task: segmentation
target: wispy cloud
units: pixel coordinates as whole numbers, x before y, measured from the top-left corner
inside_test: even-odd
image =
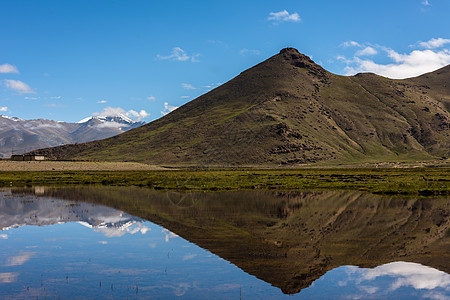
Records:
[[[244,56],[247,55],[259,55],[262,53],[258,50],[254,49],[249,49],[245,48],[240,50],[240,54]]]
[[[419,45],[422,47],[429,49],[439,48],[449,43],[450,43],[450,39],[438,38],[433,38],[426,42],[419,42]]]
[[[62,105],[57,103],[46,103],[42,105],[45,107],[62,107]]]
[[[191,84],[185,83],[181,83],[181,85],[184,89],[189,90],[194,90],[197,88],[195,87]]]
[[[40,98],[38,97],[31,97],[28,96],[24,97],[24,99],[29,100],[37,100]]]
[[[0,112],[6,112],[8,109],[8,107],[0,107]],[[0,238],[3,236],[5,235],[0,235]]]
[[[375,55],[379,52],[377,50],[369,46],[368,46],[363,49],[357,51],[355,55],[358,56],[370,56]]]
[[[158,53],[157,57],[158,59],[163,60],[185,61],[198,62],[199,62],[198,57],[201,55],[199,54],[188,55],[183,49],[179,47],[175,47],[174,49],[173,47],[171,54],[166,56],[160,55]]]
[[[170,103],[166,102],[164,104],[164,110],[162,111],[161,112],[162,115],[166,115],[171,112],[177,109],[179,107],[170,105],[168,104]]]
[[[156,97],[152,96],[150,96],[146,98],[149,100],[154,101],[156,100]]]
[[[16,67],[16,66],[11,65],[7,63],[0,65],[0,73],[19,73],[17,68]]]
[[[345,48],[350,47],[362,47],[362,45],[355,41],[345,41],[347,42],[343,42],[340,46]]]
[[[275,24],[278,24],[282,22],[297,22],[295,23],[301,22],[301,19],[298,13],[296,12],[295,12],[291,14],[286,10],[282,10],[284,11],[274,12],[270,12],[268,17],[267,20],[271,21]]]
[[[36,92],[32,90],[30,86],[29,86],[25,83],[21,81],[17,80],[4,79],[3,82],[6,87],[17,92],[21,94],[36,94]]]
[[[96,102],[99,104],[104,104],[108,102],[105,100],[100,100]]]
[[[427,0],[425,0],[421,2],[422,5],[427,6],[431,6],[430,2]]]

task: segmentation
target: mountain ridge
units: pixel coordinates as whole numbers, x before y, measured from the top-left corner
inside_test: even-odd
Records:
[[[293,48],[285,48],[275,55],[245,71],[221,86],[187,103],[171,113],[142,127],[105,140],[41,150],[33,152],[55,159],[92,159],[116,161],[135,161],[156,164],[200,166],[277,165],[299,165],[315,163],[353,163],[382,161],[439,159],[448,157],[450,146],[450,116],[448,108],[450,100],[449,66],[414,78],[399,80],[391,79],[368,73],[363,73],[352,76],[340,76],[327,71]]]
[[[15,117],[0,115],[0,157],[8,157],[12,154],[24,153],[33,149],[37,149],[45,147],[57,146],[62,144],[81,143],[98,139],[102,139],[116,135],[130,129],[143,125],[146,122],[135,122],[128,118],[123,118],[120,116],[97,116],[84,119],[77,123],[73,123],[43,119],[37,119],[25,120]]]

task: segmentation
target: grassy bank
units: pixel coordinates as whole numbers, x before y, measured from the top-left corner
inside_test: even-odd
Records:
[[[6,171],[0,172],[0,186],[65,185],[89,185],[136,186],[170,190],[215,191],[224,190],[261,189],[280,190],[321,189],[358,190],[378,194],[431,196],[436,195],[450,196],[450,168],[415,168],[413,169],[314,169],[280,170],[178,170],[168,171],[45,171],[41,172],[29,171],[24,172],[14,171]]]

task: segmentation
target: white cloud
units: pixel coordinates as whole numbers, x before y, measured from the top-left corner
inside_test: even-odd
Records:
[[[101,104],[107,103],[107,101],[105,100],[101,100],[96,103]]]
[[[8,239],[8,235],[6,234],[0,234],[0,239]]]
[[[383,76],[396,79],[401,79],[413,77],[421,75],[425,73],[430,72],[450,64],[450,49],[434,50],[429,49],[423,50],[414,50],[409,53],[399,53],[392,49],[380,46],[375,47],[383,51],[392,62],[385,64],[380,64],[370,59],[363,59],[357,56],[376,54],[377,50],[372,47],[366,47],[366,48],[356,52],[354,58],[348,59],[341,55],[336,57],[347,65],[344,69],[344,73],[347,75],[352,75],[363,72],[371,72]]]
[[[16,66],[11,65],[7,63],[0,65],[0,73],[19,73],[17,68],[16,67]]]
[[[161,60],[167,60],[184,61],[199,62],[198,58],[201,54],[194,54],[190,56],[181,48],[179,47],[175,47],[174,49],[173,47],[171,54],[167,56],[157,55],[157,58]]]
[[[62,98],[62,96],[52,96],[54,97],[50,97],[50,99],[57,99],[58,100]]]
[[[123,109],[119,107],[115,108],[111,107],[106,107],[100,112],[93,113],[93,116],[111,116],[111,117],[120,115],[121,114],[125,115],[126,113],[127,112]]]
[[[23,82],[18,80],[12,80],[6,79],[2,81],[6,87],[15,91],[21,94],[35,94],[36,92],[32,90],[30,86]]]
[[[343,42],[341,45],[341,47],[362,47],[362,45],[357,42],[353,41],[345,41],[347,42]]]
[[[131,110],[126,113],[126,116],[133,118],[134,118],[139,121],[143,119],[144,118],[148,117],[151,114],[144,110],[140,110],[139,112],[132,110]]]
[[[421,2],[421,4],[427,6],[431,6],[430,2],[427,0],[423,0],[425,1]]]
[[[289,13],[287,10],[282,10],[284,11],[276,12],[271,12],[270,11],[268,19],[266,20],[273,21],[274,24],[278,24],[280,22],[301,22],[301,18],[300,18],[298,13],[297,12],[290,14]]]
[[[96,116],[100,116],[111,117],[123,115],[136,121],[140,121],[144,118],[149,116],[151,114],[144,110],[140,110],[139,112],[132,110],[127,111],[122,108],[118,107],[117,108],[111,107],[106,107],[100,112],[96,112],[91,115]]]
[[[6,112],[8,109],[8,107],[0,107],[0,112]],[[0,237],[2,236],[1,234]]]
[[[433,38],[426,42],[419,42],[419,45],[423,47],[428,49],[439,48],[445,45],[446,44],[450,43],[450,39],[437,38]]]
[[[38,97],[30,97],[26,96],[28,97],[24,97],[24,99],[29,100],[37,100],[40,98]]]
[[[182,87],[187,90],[194,90],[196,89],[193,85],[186,83],[181,83]]]
[[[245,56],[246,55],[259,55],[262,53],[258,50],[254,49],[249,49],[245,48],[240,50],[240,54]]]
[[[154,101],[156,100],[156,97],[152,96],[150,96],[146,98],[149,100]]]
[[[178,108],[177,106],[173,106],[168,104],[168,102],[165,102],[164,105],[164,110],[162,111],[161,112],[162,115],[165,115],[173,111]]]
[[[369,56],[376,55],[378,53],[377,50],[369,46],[367,46],[367,47],[356,52],[355,56]]]

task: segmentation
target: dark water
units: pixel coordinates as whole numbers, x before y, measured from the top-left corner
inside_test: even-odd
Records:
[[[96,299],[176,299],[271,299],[288,298],[315,299],[450,299],[450,199],[404,199],[349,192],[249,192],[193,193],[159,192],[145,189],[96,187],[51,189],[41,188],[0,190],[0,299]]]

